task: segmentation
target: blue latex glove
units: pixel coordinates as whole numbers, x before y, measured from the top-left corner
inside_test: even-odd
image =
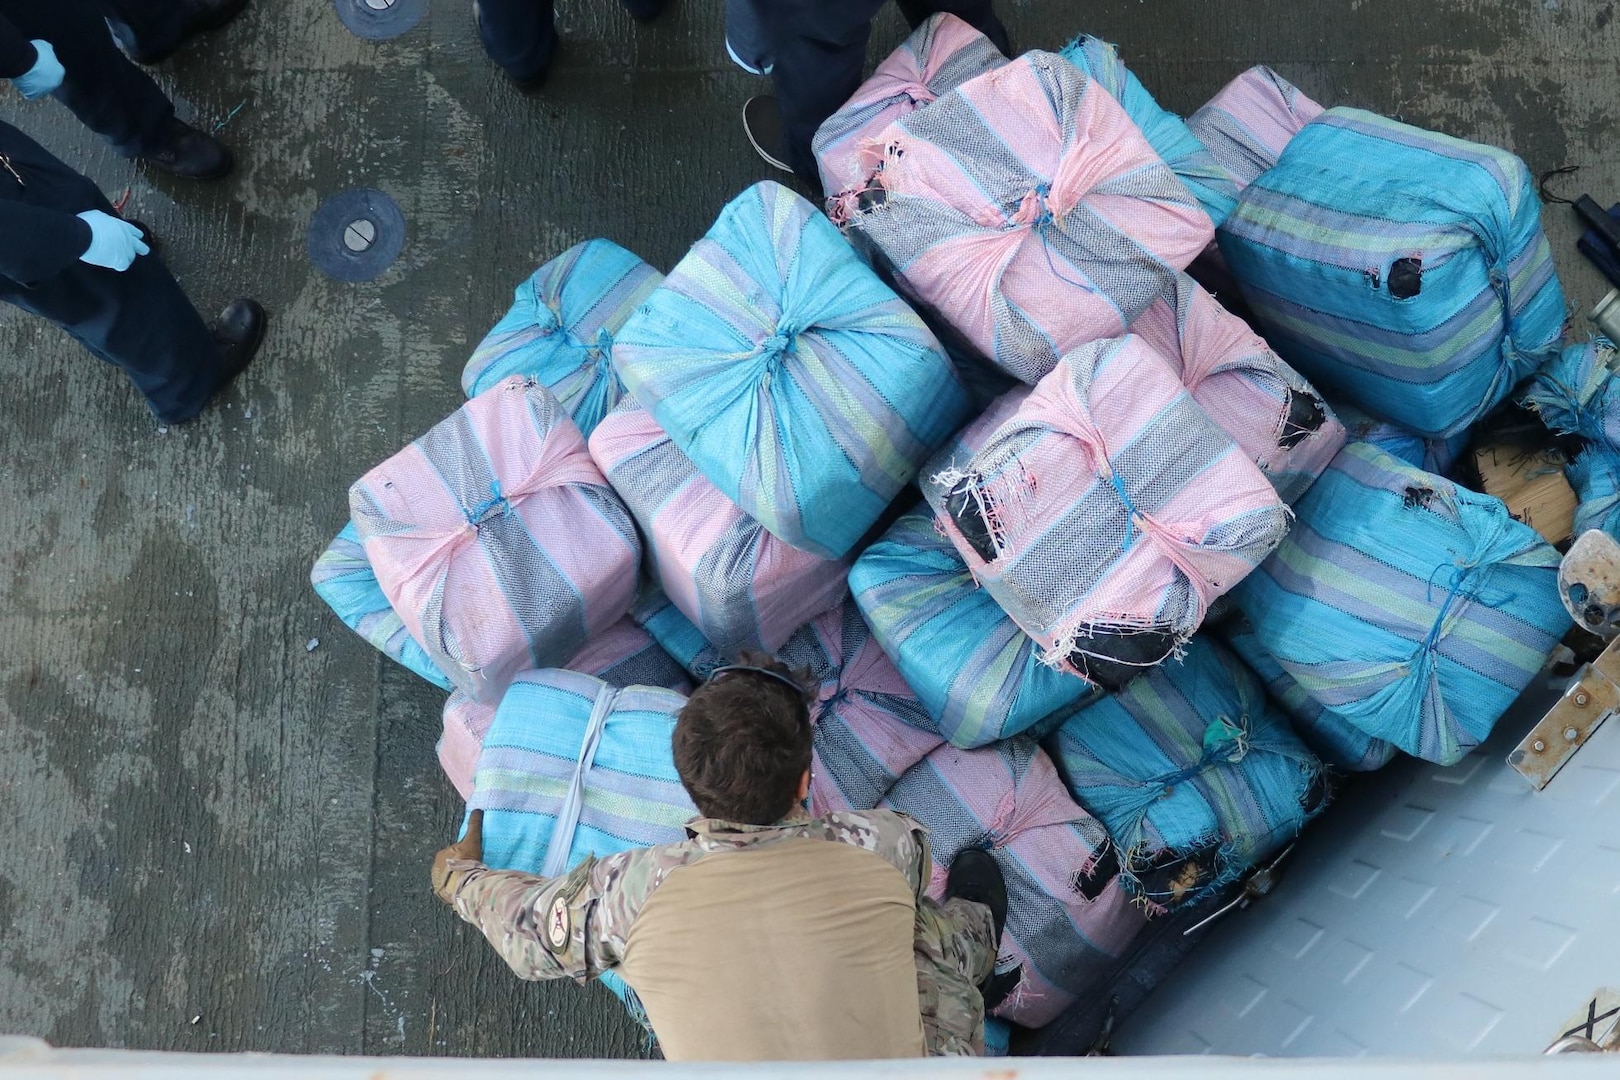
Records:
[[[65,72],[49,42],[35,38],[31,43],[36,49],[37,58],[33,67],[26,73],[11,80],[25,99],[33,100],[52,93],[62,84]]]
[[[90,210],[76,215],[90,226],[92,237],[88,248],[80,257],[80,261],[121,272],[128,269],[137,256],[148,254],[150,249],[143,239],[140,230],[128,222],[98,210]]]

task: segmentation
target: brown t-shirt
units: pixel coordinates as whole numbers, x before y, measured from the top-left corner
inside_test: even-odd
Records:
[[[882,856],[847,843],[807,838],[716,853],[672,870],[646,902],[628,933],[619,973],[641,998],[667,1059],[793,1060],[890,1058],[924,1055],[913,950],[915,898],[904,875]]]

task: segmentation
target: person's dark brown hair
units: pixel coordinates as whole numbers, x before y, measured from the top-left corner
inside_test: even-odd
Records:
[[[742,824],[769,825],[788,815],[797,799],[800,779],[810,767],[812,736],[808,706],[813,697],[804,680],[775,658],[759,653],[744,653],[738,661],[744,665],[768,668],[794,681],[802,689],[798,692],[774,678],[754,672],[738,671],[722,673],[695,690],[678,716],[672,739],[674,763],[685,788],[702,815]]]

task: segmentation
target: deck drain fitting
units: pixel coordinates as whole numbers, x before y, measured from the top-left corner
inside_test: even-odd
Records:
[[[405,238],[405,220],[396,203],[386,193],[373,189],[356,189],[330,197],[319,206],[311,222],[308,235],[308,256],[316,268],[335,280],[352,283],[374,280],[390,267],[403,249]],[[381,3],[387,0],[359,0]]]
[[[427,11],[429,0],[334,0],[339,19],[348,30],[357,36],[370,40],[385,40],[404,34],[421,22]]]

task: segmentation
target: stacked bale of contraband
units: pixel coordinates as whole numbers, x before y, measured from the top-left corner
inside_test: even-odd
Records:
[[[1074,1002],[1095,991],[1148,921],[1152,906],[1134,901],[1121,882],[1119,857],[1103,826],[1071,799],[1046,753],[1032,739],[1017,737],[973,751],[945,745],[927,756],[897,781],[881,805],[908,813],[928,826],[934,866],[928,893],[941,897],[950,865],[959,853],[970,848],[987,849],[1003,870],[1008,894],[1008,916],[1000,945],[998,969],[1022,968],[1018,983],[994,1015],[1034,1028],[1053,1020]]]
[[[1186,275],[1179,275],[1173,297],[1159,299],[1131,329],[1171,362],[1194,399],[1273,483],[1284,502],[1296,502],[1346,442],[1346,431],[1316,391],[1269,347],[1243,320],[1225,310],[1209,293]]]
[[[1182,118],[1164,109],[1121,59],[1116,46],[1097,37],[1083,34],[1060,52],[1117,99],[1153,147],[1197,199],[1217,229],[1234,208],[1240,185],[1214,154],[1197,137]]]
[[[1122,873],[1128,889],[1167,909],[1196,902],[1223,889],[1290,841],[1326,800],[1321,764],[1293,733],[1284,717],[1268,700],[1259,679],[1225,648],[1203,636],[1190,642],[1183,653],[1068,719],[1046,743],[1073,796],[1106,826],[1121,855]],[[1154,880],[1163,867],[1180,861],[1186,870],[1170,880]]]
[[[816,132],[812,146],[833,221],[846,220],[883,156],[872,141],[897,119],[937,100],[940,96],[980,73],[1004,65],[1008,61],[984,35],[954,15],[940,12],[923,21],[901,46],[887,57],[844,105],[831,115]]]
[[[555,879],[588,858],[685,840],[685,824],[697,813],[675,771],[670,741],[684,696],[668,690],[642,686],[619,688],[589,675],[560,669],[526,672],[511,683],[484,738],[468,810],[483,810],[483,863]],[[601,981],[639,1014],[633,995],[611,971]]]
[[[366,474],[350,491],[351,513],[382,591],[413,637],[455,686],[482,703],[497,703],[517,671],[565,663],[594,636],[626,614],[634,598],[641,551],[633,521],[590,458],[578,429],[551,393],[533,381],[513,376],[478,396],[398,454]]]
[[[734,656],[743,649],[774,651],[809,620],[840,603],[846,593],[847,561],[826,558],[795,548],[766,530],[717,489],[692,463],[652,416],[632,399],[626,399],[602,420],[588,441],[591,455],[639,523],[656,579],[665,593],[723,655]]]
[[[1595,528],[1620,536],[1620,381],[1614,380],[1614,370],[1620,363],[1620,352],[1605,338],[1568,345],[1538,373],[1526,398],[1549,428],[1559,433],[1580,436],[1587,445],[1564,470],[1579,500],[1575,523],[1576,535]]]
[[[615,687],[645,686],[662,687],[685,695],[692,687],[685,670],[644,630],[627,616],[593,639],[568,662],[567,669],[597,677]],[[453,785],[465,799],[470,795],[483,742],[496,713],[496,706],[479,704],[458,690],[451,693],[443,712],[443,733],[437,747],[440,764]]]
[[[1499,717],[1533,678],[1571,625],[1556,588],[1560,555],[1529,526],[1513,519],[1502,502],[1411,467],[1366,444],[1350,443],[1298,504],[1295,527],[1279,549],[1233,595],[1251,625],[1255,641],[1312,698],[1340,719],[1415,756],[1444,765],[1454,764],[1488,736]]]
[[[658,272],[634,255],[608,240],[594,239],[577,244],[545,264],[515,289],[512,307],[475,349],[461,376],[462,387],[470,399],[514,374],[535,379],[552,391],[586,436],[623,395],[623,386],[611,365],[612,339],[629,316],[662,280]]]
[[[1186,121],[1189,129],[1235,183],[1239,192],[1275,165],[1292,138],[1323,111],[1320,106],[1267,66],[1254,66],[1234,79]]]
[[[707,236],[690,251],[622,329],[614,344],[614,363],[626,385],[697,469],[746,514],[786,543],[829,559],[843,558],[872,526],[935,448],[966,418],[969,400],[941,347],[916,314],[858,258],[837,229],[809,203],[776,183],[758,183],[728,204]]]
[[[1194,401],[1168,362],[1139,337],[1129,336],[1081,347],[1068,355],[1002,423],[994,412],[967,435],[980,449],[964,458],[942,454],[925,470],[924,489],[939,525],[977,579],[1044,651],[1043,660],[1113,689],[1170,655],[1198,629],[1212,601],[1232,588],[1278,545],[1288,528],[1288,511],[1264,475]]]
[[[452,684],[412,635],[383,592],[355,526],[351,520],[317,559],[311,571],[311,582],[314,589],[347,626],[384,654],[442,689],[450,689]]]
[[[914,513],[903,517],[857,560],[849,575],[852,595],[883,648],[926,708],[930,724],[957,747],[973,748],[1026,732],[1037,738],[1100,692],[1094,685],[1076,675],[1041,662],[1039,647],[976,582],[959,552],[940,532],[929,513]]]
[[[1304,690],[1258,642],[1246,618],[1236,614],[1221,624],[1220,631],[1232,649],[1264,682],[1271,697],[1285,712],[1299,737],[1325,764],[1347,772],[1374,771],[1389,763],[1399,752],[1392,743],[1373,737],[1330,710]]]
[[[910,295],[982,355],[1025,383],[1036,383],[1064,355],[1081,344],[1122,334],[1208,243],[1214,233],[1208,216],[1110,94],[1056,53],[1033,52],[966,82],[932,104],[902,117],[872,140],[884,157],[847,228],[875,248]]]
[[[1369,443],[1407,464],[1435,474],[1448,475],[1471,439],[1471,428],[1445,438],[1427,436],[1374,416],[1354,406],[1340,403],[1332,406],[1347,430],[1348,441]]]
[[[1220,234],[1221,250],[1268,342],[1328,397],[1348,401],[1424,435],[1446,437],[1459,433],[1505,398],[1515,385],[1557,353],[1565,307],[1530,174],[1521,159],[1505,151],[1419,129],[1360,110],[1335,108],[1313,120],[1287,146],[1276,165],[1248,185]]]

